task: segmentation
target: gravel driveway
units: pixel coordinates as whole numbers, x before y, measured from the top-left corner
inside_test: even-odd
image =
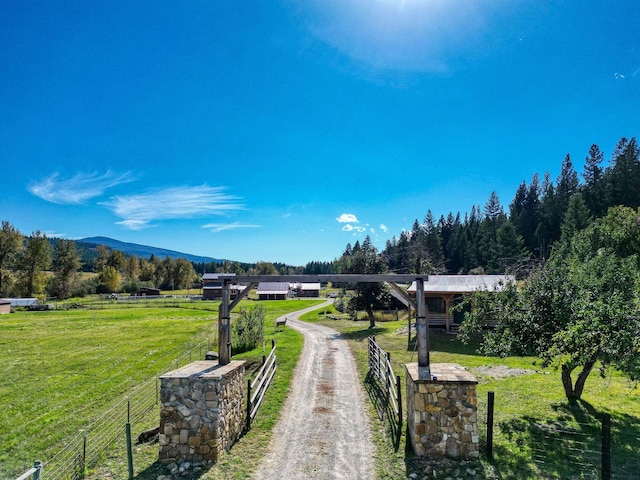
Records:
[[[321,305],[292,314],[287,314],[287,328],[293,328],[304,334],[304,346],[293,377],[291,390],[283,408],[266,455],[256,474],[255,479],[279,479],[283,480],[304,478],[321,479],[373,479],[374,448],[371,439],[370,421],[365,411],[365,395],[347,342],[334,329],[297,320],[300,314],[313,309],[322,308],[332,302]]]

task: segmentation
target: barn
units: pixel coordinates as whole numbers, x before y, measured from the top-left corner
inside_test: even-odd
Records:
[[[259,300],[283,300],[287,299],[289,295],[290,287],[288,282],[260,282],[258,285],[257,293]]]

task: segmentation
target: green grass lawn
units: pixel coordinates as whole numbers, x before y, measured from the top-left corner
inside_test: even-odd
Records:
[[[147,383],[161,373],[199,358],[209,346],[217,351],[217,314],[212,310],[167,307],[119,308],[116,303],[112,308],[35,312],[19,312],[0,317],[0,363],[3,367],[3,380],[0,384],[0,396],[3,406],[0,410],[0,478],[16,477],[33,465],[34,460],[47,461],[61,449],[66,441],[88,425],[99,421],[112,406],[133,393],[139,385]],[[272,321],[279,315],[304,308],[318,301],[263,302],[267,315],[266,335],[278,341],[279,374],[270,395],[282,399],[287,385],[301,346],[301,338],[290,329],[276,331]],[[275,421],[269,410],[277,407],[277,403],[267,403],[264,410],[267,421],[259,414],[255,423],[256,439],[269,430],[270,421]],[[141,421],[139,428],[159,422],[159,414],[156,410]],[[263,347],[234,358],[260,359],[263,353]],[[135,470],[143,472],[151,467],[141,464]],[[118,471],[122,462],[118,459],[114,468]],[[123,478],[119,472],[110,478]],[[248,306],[257,303],[247,300]],[[212,302],[204,302],[209,309]]]
[[[552,368],[543,368],[534,357],[511,357],[503,359],[478,355],[476,349],[477,345],[463,345],[453,336],[432,328],[430,336],[430,362],[435,363],[457,363],[470,369],[478,380],[479,413],[486,416],[486,399],[489,391],[495,392],[495,406],[494,461],[482,460],[479,472],[493,472],[503,479],[578,478],[599,478],[588,465],[595,462],[596,470],[600,462],[600,413],[609,413],[612,417],[612,474],[614,479],[636,479],[640,470],[640,456],[636,453],[640,442],[640,391],[615,371],[608,371],[606,377],[602,379],[595,370],[588,380],[582,402],[572,408],[565,399],[560,379],[560,373]],[[367,371],[367,337],[374,334],[378,343],[390,353],[395,375],[401,375],[404,395],[405,375],[404,363],[417,362],[417,354],[407,340],[406,320],[377,323],[373,331],[368,329],[368,321],[332,320],[329,316],[341,318],[332,308],[306,314],[303,320],[319,322],[341,331],[350,342],[363,382]],[[378,435],[378,474],[380,478],[401,478],[415,471],[422,478],[424,464],[413,457],[404,435],[398,451],[393,450],[389,436]],[[492,371],[497,366],[508,372],[527,369],[533,373],[494,378]],[[558,435],[557,430],[569,433]]]

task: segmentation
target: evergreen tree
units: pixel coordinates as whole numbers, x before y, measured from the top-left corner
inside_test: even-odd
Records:
[[[603,159],[603,154],[597,145],[593,144],[589,150],[589,154],[585,159],[584,171],[582,175],[585,182],[582,189],[583,193],[583,198],[592,215],[597,218],[605,214],[606,210],[604,171],[601,166]]]
[[[611,165],[607,170],[606,181],[607,197],[609,206],[616,206],[620,205],[624,206],[635,207],[640,206],[640,171],[639,150],[635,137],[628,141],[623,137],[616,146],[612,159]]]

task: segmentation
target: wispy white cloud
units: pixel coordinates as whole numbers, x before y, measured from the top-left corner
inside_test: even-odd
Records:
[[[381,223],[379,227],[380,229],[380,230],[384,232],[384,233],[388,232],[388,227],[386,225],[382,224]]]
[[[617,80],[625,79],[625,75],[617,72],[614,73],[614,78]]]
[[[342,231],[348,232],[361,233],[365,231],[366,231],[366,227],[354,226],[350,224],[347,224],[342,227]]]
[[[344,213],[335,219],[340,223],[358,223],[358,221],[356,215],[347,213]]]
[[[202,228],[211,230],[212,233],[216,233],[224,231],[231,230],[247,228],[261,228],[261,225],[253,224],[245,224],[237,222],[234,222],[229,224],[221,224],[213,223],[207,224],[202,226]]]
[[[125,172],[121,174],[117,174],[108,170],[105,174],[77,172],[72,178],[64,178],[60,177],[59,173],[55,173],[44,179],[33,183],[28,186],[28,191],[46,201],[57,204],[82,204],[88,200],[102,195],[106,189],[114,187],[120,184],[131,182],[135,179],[131,172]]]
[[[110,209],[123,220],[117,223],[133,230],[138,230],[149,227],[151,222],[159,220],[200,217],[213,214],[221,214],[242,209],[243,205],[237,203],[240,198],[225,193],[226,187],[212,187],[205,185],[191,186],[176,187],[153,191],[141,194],[117,196],[112,197],[109,201],[101,203]]]

